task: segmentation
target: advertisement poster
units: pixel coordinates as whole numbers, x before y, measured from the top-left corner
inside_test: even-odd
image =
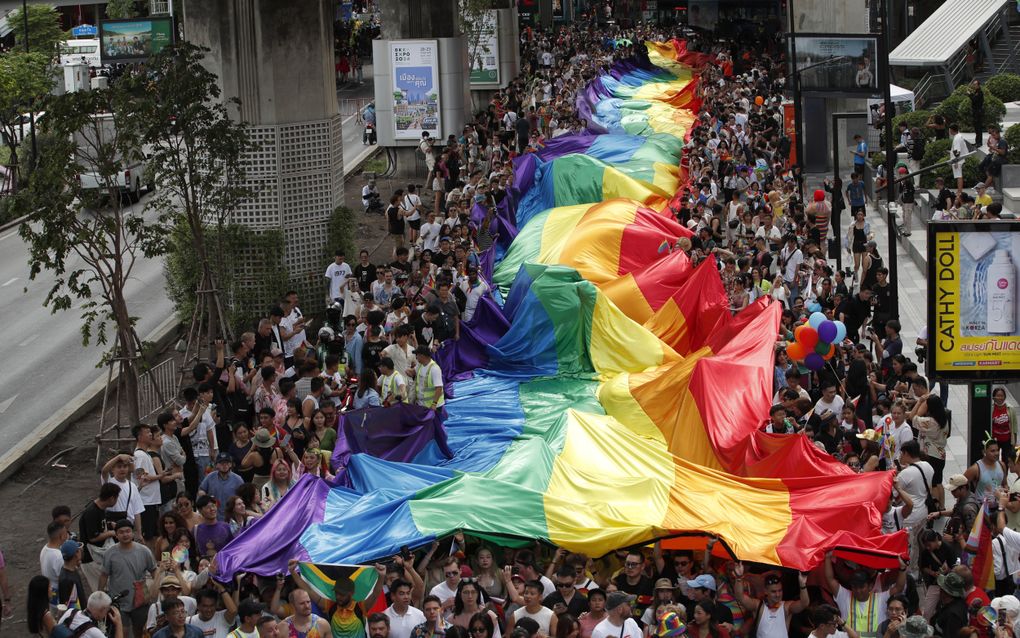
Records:
[[[470,84],[499,84],[499,49],[498,26],[498,11],[490,10],[483,13],[477,30],[470,35],[468,44],[470,57]]]
[[[145,60],[150,56],[159,52],[174,41],[174,31],[172,18],[167,16],[138,19],[100,21],[99,32],[103,63]]]
[[[877,39],[872,36],[851,36],[845,35],[823,36],[810,36],[796,35],[795,72],[800,73],[800,85],[802,90],[847,93],[875,93],[878,89],[877,54]]]
[[[1020,224],[1006,222],[950,223],[934,223],[929,224],[929,353],[935,376],[962,379],[1000,378],[1020,373],[1020,296],[1016,292],[1020,271]]]
[[[419,140],[425,130],[434,138],[441,138],[440,121],[440,100],[438,84],[438,45],[436,40],[408,40],[391,42],[390,48],[393,84],[395,140]]]
[[[554,20],[563,20],[565,16],[564,13],[564,0],[552,0],[552,14]]]

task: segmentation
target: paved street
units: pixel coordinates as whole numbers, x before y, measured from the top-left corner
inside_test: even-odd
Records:
[[[55,411],[69,402],[106,371],[94,368],[105,348],[94,345],[82,349],[79,312],[74,310],[53,314],[41,305],[54,279],[45,271],[34,282],[28,279],[28,248],[13,228],[0,235],[0,324],[7,335],[5,364],[0,371],[0,450],[9,450]],[[151,260],[142,258],[136,264],[127,291],[130,312],[139,317],[138,332],[143,338],[172,312],[172,305],[165,295],[162,259]],[[146,196],[132,208],[142,207],[150,196]],[[0,456],[0,467],[7,464]]]
[[[28,249],[14,228],[0,234],[0,321],[6,335],[6,362],[0,372],[0,450],[10,450],[56,411],[78,396],[87,386],[106,374],[106,369],[95,368],[105,348],[94,345],[82,349],[81,342],[79,312],[69,311],[52,314],[42,304],[53,280],[45,271],[33,282],[28,279]],[[143,339],[172,312],[172,304],[166,296],[162,258],[151,260],[142,258],[136,265],[126,292],[131,313],[139,317],[138,332]],[[377,147],[362,146],[362,128],[352,115],[343,120],[344,168],[346,173]],[[366,84],[337,92],[341,100],[371,97],[373,83],[366,77]],[[0,455],[0,467],[6,466],[9,460]],[[148,195],[135,208],[144,206]],[[360,188],[361,184],[351,184],[351,188]]]

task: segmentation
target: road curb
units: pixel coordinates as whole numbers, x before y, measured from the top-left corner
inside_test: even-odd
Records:
[[[25,215],[0,225],[0,233],[20,225],[28,219],[29,215]]]
[[[0,457],[0,483],[4,483],[45,446],[71,425],[101,403],[108,373],[104,369],[102,373],[80,393],[40,425],[30,434]],[[171,315],[142,340],[155,343],[157,350],[163,349],[177,336],[179,321],[176,316]]]

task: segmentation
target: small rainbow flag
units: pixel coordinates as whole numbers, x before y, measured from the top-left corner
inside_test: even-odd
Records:
[[[305,562],[299,562],[299,573],[304,580],[319,596],[328,600],[334,599],[334,586],[337,580],[345,577],[354,582],[354,590],[353,599],[357,601],[365,601],[377,583],[378,575],[373,567],[357,565],[342,565],[320,564]]]
[[[992,550],[992,540],[988,516],[988,503],[984,502],[981,513],[976,518],[965,545],[965,551],[970,558],[970,564],[973,575],[975,586],[981,589],[990,590],[995,589],[995,581]]]
[[[659,246],[657,252],[660,254],[671,251],[671,246],[668,240],[663,240]]]

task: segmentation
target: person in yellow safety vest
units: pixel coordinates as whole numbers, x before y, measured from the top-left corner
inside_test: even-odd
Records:
[[[431,409],[440,409],[445,403],[441,368],[432,360],[432,352],[428,346],[420,345],[415,350],[415,357],[418,365],[409,372],[415,379],[414,383],[415,395],[415,404]]]
[[[402,374],[394,370],[394,361],[389,357],[384,356],[380,359],[379,368],[382,374],[379,379],[383,406],[387,407],[396,403],[407,401],[407,391],[406,382]]]

